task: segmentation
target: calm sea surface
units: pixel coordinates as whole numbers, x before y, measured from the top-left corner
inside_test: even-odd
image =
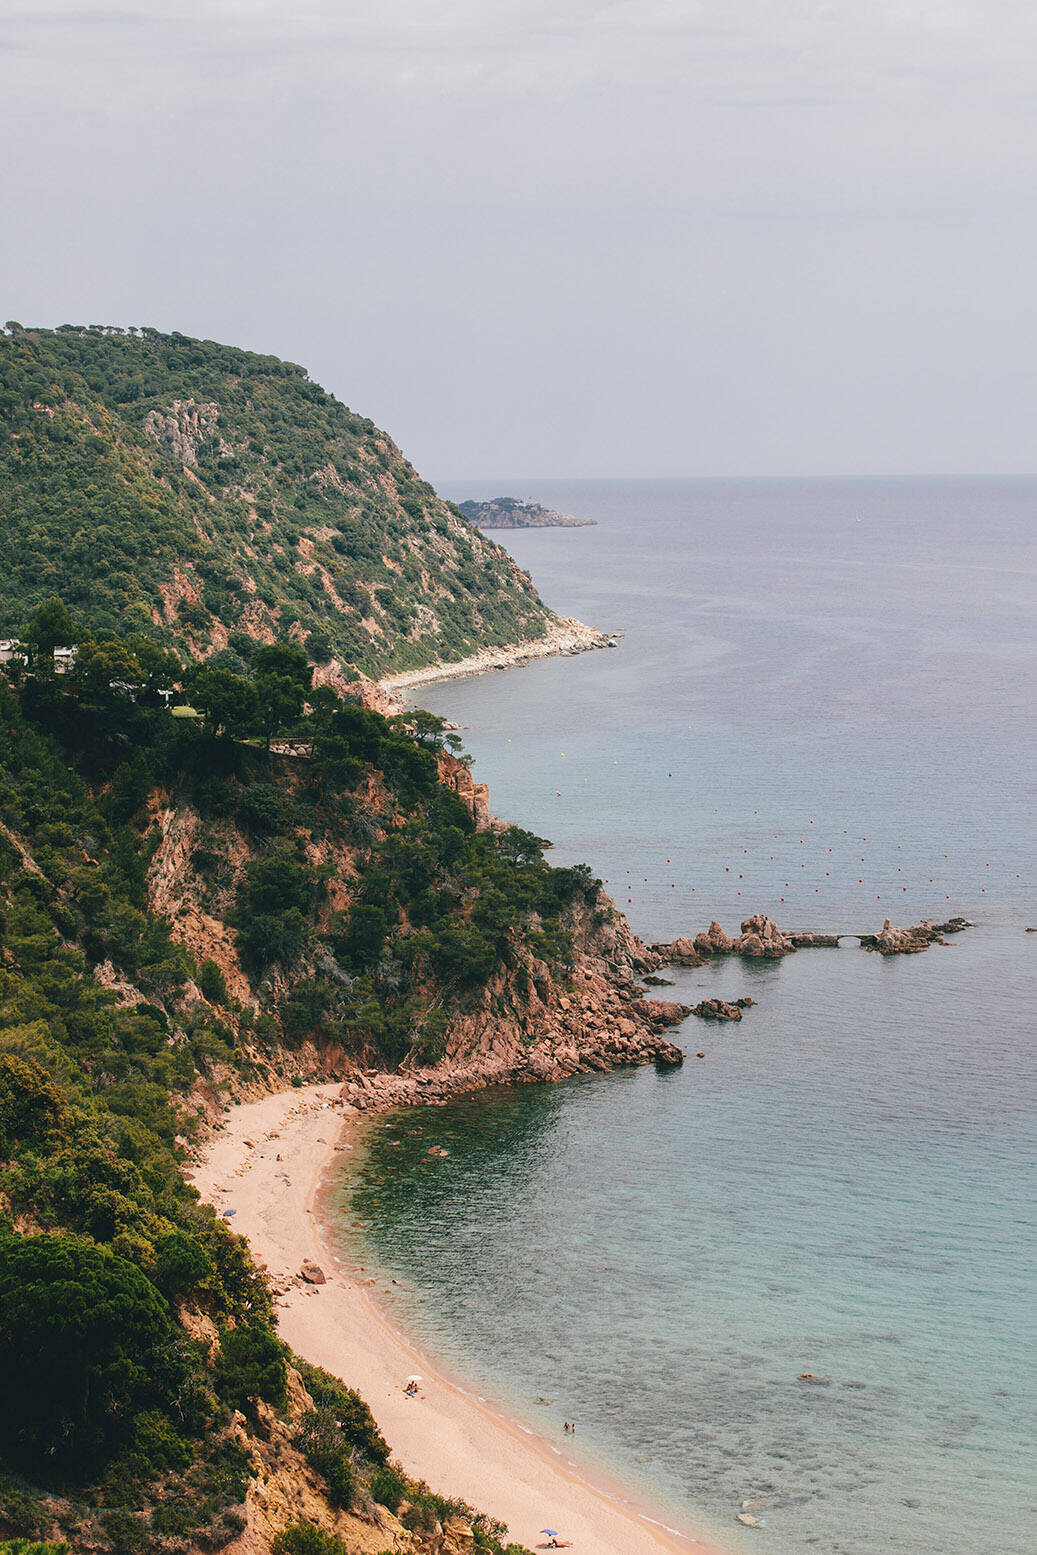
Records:
[[[598,521],[596,528],[501,535],[556,610],[625,634],[619,648],[428,689],[420,702],[458,723],[497,812],[554,841],[554,862],[589,861],[644,938],[667,938],[764,909],[786,926],[848,931],[963,913],[977,926],[925,955],[887,961],[854,947],[800,953],[772,966],[725,964],[673,974],[677,999],[750,994],[758,1003],[735,1028],[688,1021],[677,1036],[691,1057],[680,1072],[641,1071],[473,1097],[446,1108],[409,1112],[375,1128],[358,1173],[341,1188],[341,1232],[360,1221],[365,1255],[402,1282],[387,1299],[426,1347],[565,1449],[562,1420],[577,1419],[579,1448],[672,1512],[762,1555],[817,1549],[835,1555],[1024,1555],[1037,1529],[1033,1194],[1036,1148],[1033,995],[1034,905],[1034,556],[1037,480],[893,482],[511,482],[447,488],[449,497],[524,495]],[[751,1533],[734,1522],[744,1504],[765,1523]]]

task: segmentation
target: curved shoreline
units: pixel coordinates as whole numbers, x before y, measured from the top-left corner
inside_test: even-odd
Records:
[[[341,1104],[338,1084],[320,1083],[233,1107],[189,1174],[202,1197],[221,1213],[234,1210],[233,1227],[248,1239],[256,1260],[267,1267],[275,1291],[280,1335],[302,1356],[356,1387],[371,1407],[396,1456],[408,1472],[447,1495],[458,1496],[508,1524],[511,1538],[535,1550],[544,1523],[559,1527],[582,1555],[724,1555],[714,1543],[677,1532],[619,1485],[566,1458],[556,1447],[470,1392],[396,1329],[377,1305],[364,1269],[349,1269],[336,1251],[318,1213],[327,1169],[352,1147],[349,1125],[362,1116]],[[304,1258],[318,1261],[328,1278],[325,1285],[308,1285],[295,1279]],[[401,1381],[416,1369],[425,1377],[423,1397],[414,1401],[403,1396]]]
[[[391,696],[421,686],[448,681],[521,665],[542,658],[575,654],[590,650],[608,647],[616,635],[588,626],[574,618],[558,617],[549,624],[543,637],[524,640],[514,644],[487,648],[456,662],[441,663],[384,677],[377,682],[378,688]]]

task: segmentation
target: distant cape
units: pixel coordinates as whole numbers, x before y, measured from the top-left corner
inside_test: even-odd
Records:
[[[484,502],[466,501],[459,504],[459,509],[472,524],[482,529],[516,529],[550,527],[582,527],[594,525],[597,521],[555,511],[534,502],[525,502],[509,497],[498,497]]]

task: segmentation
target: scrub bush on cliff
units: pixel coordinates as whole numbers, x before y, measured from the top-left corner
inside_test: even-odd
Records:
[[[260,1398],[276,1407],[283,1407],[287,1400],[287,1375],[283,1350],[275,1336],[268,1328],[243,1324],[224,1333],[220,1342],[220,1353],[216,1368],[216,1383],[219,1394],[232,1407],[245,1411]]]
[[[334,1414],[340,1430],[351,1446],[365,1459],[382,1467],[388,1463],[390,1454],[389,1446],[380,1432],[369,1407],[359,1394],[328,1373],[293,1354],[291,1363],[299,1371],[305,1386],[318,1410],[329,1410]]]

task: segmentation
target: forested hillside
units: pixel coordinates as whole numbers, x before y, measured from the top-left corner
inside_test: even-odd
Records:
[[[65,1536],[78,1551],[215,1550],[243,1534],[245,1489],[259,1474],[309,1486],[309,1519],[339,1532],[402,1507],[418,1543],[452,1508],[396,1471],[365,1405],[349,1389],[288,1356],[275,1335],[269,1291],[244,1245],[182,1179],[180,1167],[196,1131],[214,1126],[233,1099],[317,1076],[347,1078],[362,1068],[411,1070],[488,1045],[551,1057],[558,1021],[569,1022],[564,1073],[580,1067],[579,1034],[586,1028],[591,1068],[653,1056],[653,1014],[639,1009],[626,928],[586,869],[550,869],[535,838],[516,829],[481,830],[450,784],[461,769],[446,751],[440,722],[424,714],[405,727],[310,683],[312,669],[299,649],[276,646],[252,682],[197,664],[186,670],[146,639],[91,638],[53,601],[21,628],[37,657],[0,675],[0,1538]],[[281,756],[242,738],[227,710],[262,701],[264,680],[295,688],[297,756]],[[155,685],[183,680],[197,688],[206,717],[175,719]],[[71,672],[59,676],[41,645],[70,623],[80,651]],[[313,1529],[278,1546],[279,1555],[344,1555],[339,1546],[307,1543]],[[497,1550],[501,1531],[483,1519],[476,1547]]]
[[[139,632],[173,642],[184,652],[241,671],[253,642],[296,641],[333,676],[333,664],[374,676],[464,658],[478,649],[541,637],[551,617],[515,563],[423,482],[388,437],[326,392],[298,365],[177,334],[106,328],[25,329],[11,322],[0,336],[0,636],[13,635],[34,606],[56,594],[94,629]]]

